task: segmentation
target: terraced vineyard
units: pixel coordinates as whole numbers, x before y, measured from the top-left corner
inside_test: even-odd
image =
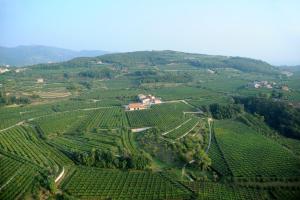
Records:
[[[199,119],[197,118],[190,118],[187,120],[182,124],[181,124],[177,127],[163,136],[174,139],[179,139],[183,137],[193,130],[194,129],[195,129],[199,122]]]
[[[126,112],[130,127],[134,128],[147,127],[156,127],[160,130],[162,131],[166,131],[171,129],[174,128],[182,123],[188,119],[184,117],[183,111],[190,111],[194,109],[183,103],[165,103],[167,104],[156,105],[151,107],[151,109],[131,112],[131,111]]]
[[[72,150],[76,150],[84,152],[89,151],[94,148],[96,149],[109,150],[113,152],[118,153],[119,152],[119,148],[122,147],[122,141],[121,134],[119,133],[112,134],[104,132],[99,132],[101,133],[87,133],[83,135],[67,135],[53,138],[48,142],[53,146],[54,146],[62,151],[67,152],[71,152]]]
[[[108,198],[117,199],[137,199],[135,200],[144,199],[182,199],[189,198],[192,193],[178,182],[170,181],[159,173],[148,172],[144,171],[132,171],[126,172],[115,170],[110,170],[91,168],[86,168],[80,167],[75,170],[74,174],[70,175],[70,177],[62,183],[62,187],[66,192],[82,199],[110,199]]]
[[[36,164],[41,167],[50,167],[57,172],[59,168],[59,166],[72,164],[72,161],[67,158],[64,154],[57,150],[52,148],[43,141],[39,139],[34,131],[31,127],[18,126],[18,127],[13,128],[1,133],[0,136],[0,146],[1,150],[35,163]]]
[[[81,125],[83,130],[90,130],[99,128],[102,129],[113,129],[123,127],[127,127],[127,121],[124,110],[118,107],[114,107],[116,108],[105,108],[97,109],[91,112],[90,113],[87,118],[83,121]]]
[[[10,158],[0,155],[0,175],[1,173],[0,180],[0,199],[10,200],[11,199],[18,199],[22,197],[26,191],[30,189],[37,174],[37,169],[32,166]]]
[[[35,120],[35,122],[42,132],[47,135],[54,134],[61,134],[71,129],[78,123],[83,119],[86,117],[87,113],[86,111],[77,111],[71,112],[73,111],[69,112],[65,112],[56,114],[52,114],[48,116],[44,116],[39,118]],[[50,121],[51,123],[48,122]]]
[[[290,152],[274,141],[250,129],[244,124],[237,122],[227,120],[225,121],[217,121],[215,124],[215,136],[226,161],[234,176],[254,177],[259,176],[269,177],[273,176],[290,177],[300,176],[300,160]]]

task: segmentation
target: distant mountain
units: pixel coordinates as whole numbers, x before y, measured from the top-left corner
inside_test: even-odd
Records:
[[[108,52],[100,50],[90,50],[76,51],[67,49],[45,46],[35,45],[33,46],[19,46],[10,48],[6,47],[0,47],[0,65],[5,65],[20,66],[37,64],[42,63],[59,62],[66,61],[72,59],[76,57],[90,57],[99,56],[108,53]]]

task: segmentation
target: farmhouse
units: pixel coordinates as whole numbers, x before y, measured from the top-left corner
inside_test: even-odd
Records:
[[[286,85],[284,85],[280,88],[285,91],[289,91],[289,87]]]
[[[9,69],[5,68],[0,68],[0,74],[2,74],[6,72],[11,71]]]
[[[128,105],[127,108],[127,109],[131,111],[136,110],[143,110],[147,108],[144,104],[140,103],[132,103]]]
[[[249,83],[248,82],[248,87],[252,87],[257,89],[259,88],[263,88],[272,89],[273,87],[273,85],[277,84],[273,82],[274,83],[270,83],[267,81],[254,81]]]
[[[142,104],[146,105],[157,104],[161,103],[161,99],[160,98],[156,98],[156,97],[150,94],[147,95],[141,94],[138,95],[138,99]]]
[[[38,78],[37,81],[37,83],[43,83],[44,81],[44,79],[42,78]]]
[[[159,104],[162,103],[161,99],[149,94],[150,95],[139,94],[137,97],[139,102],[137,103],[130,103],[130,104],[126,106],[126,109],[130,111],[135,110],[139,110],[148,109],[151,105],[155,104]]]

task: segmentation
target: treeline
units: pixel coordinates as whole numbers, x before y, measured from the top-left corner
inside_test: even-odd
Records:
[[[274,73],[274,67],[267,63],[262,61],[248,58],[236,57],[224,57],[218,56],[220,57],[212,57],[214,58],[208,57],[204,57],[200,59],[194,60],[190,60],[189,63],[191,65],[200,68],[233,68],[241,71],[248,72],[257,72],[270,73]]]
[[[193,79],[192,75],[190,73],[184,72],[171,73],[161,72],[151,70],[148,70],[144,71],[136,71],[128,75],[130,76],[134,76],[139,82],[140,83],[150,83],[163,82],[180,83],[184,83],[191,82]]]
[[[215,104],[212,104],[207,107],[205,107],[201,108],[205,111],[209,111],[211,114],[213,118],[218,119],[227,119],[235,117],[239,114],[243,112],[244,110],[243,106],[239,104],[230,104],[222,105],[217,103],[213,103]]]
[[[4,91],[0,91],[0,106],[15,104],[27,104],[31,103],[31,100],[27,97],[22,97],[10,96],[6,95]]]
[[[140,170],[144,169],[150,164],[150,160],[144,152],[141,152],[137,154],[130,154],[122,153],[122,155],[113,155],[111,151],[96,149],[98,150],[93,149],[92,150],[88,152],[84,152],[72,151],[71,156],[72,160],[73,160],[78,164],[84,165],[87,166],[92,166],[104,168],[109,168],[130,169],[136,169]]]
[[[284,102],[275,101],[271,99],[262,98],[254,97],[235,97],[234,99],[237,104],[243,104],[246,110],[251,113],[256,113],[263,116],[265,118],[265,122],[270,126],[278,131],[283,135],[294,138],[300,139],[300,110],[293,107]]]
[[[77,74],[81,77],[93,78],[102,79],[111,79],[115,76],[115,72],[113,70],[106,68],[99,70],[89,70],[80,72]]]

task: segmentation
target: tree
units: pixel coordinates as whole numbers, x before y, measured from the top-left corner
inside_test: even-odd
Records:
[[[203,171],[208,169],[211,165],[211,160],[206,153],[202,150],[199,151],[194,154],[194,156],[195,164]]]

